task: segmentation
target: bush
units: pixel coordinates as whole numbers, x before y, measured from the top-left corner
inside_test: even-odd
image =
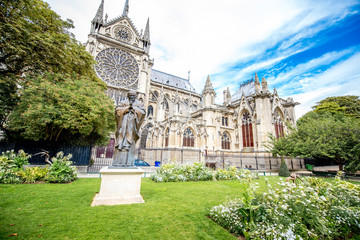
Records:
[[[32,156],[27,154],[22,150],[18,150],[20,151],[16,154],[13,149],[12,151],[7,151],[0,156],[0,183],[12,184],[15,183],[21,183],[22,181],[21,176],[17,173],[23,169],[23,165],[29,164],[28,159]]]
[[[157,171],[157,173],[151,176],[151,179],[156,182],[174,182],[197,181],[203,181],[212,180],[213,177],[212,172],[210,169],[199,163],[195,163],[192,165],[186,165],[182,166],[175,163],[167,164],[161,166]]]
[[[45,180],[48,173],[48,166],[44,167],[46,168],[38,167],[26,168],[25,170],[19,171],[17,175],[21,178],[23,182],[28,183],[34,183],[38,181],[42,181]]]
[[[174,163],[162,165],[157,171],[157,173],[151,176],[151,179],[156,182],[169,182],[202,181],[207,181],[215,179],[218,180],[231,180],[245,178],[253,178],[257,177],[248,170],[242,169],[239,170],[235,167],[231,167],[225,170],[220,169],[215,172],[208,168],[204,166],[204,164],[199,163],[195,163],[192,165],[181,165]]]
[[[284,177],[288,177],[290,176],[290,172],[282,156],[281,161],[281,163],[279,171],[279,176]]]
[[[210,217],[220,225],[232,232],[253,239],[344,239],[352,234],[360,232],[360,186],[356,185],[337,179],[330,183],[317,178],[304,178],[304,182],[297,184],[280,181],[279,187],[274,188],[268,184],[269,190],[263,194],[251,197],[251,195],[214,207],[210,212]]]
[[[65,157],[63,152],[58,152],[57,155],[50,160],[51,164],[48,169],[48,172],[46,176],[46,181],[53,183],[67,183],[72,181],[76,179],[77,178],[77,174],[76,167],[72,165],[72,161],[69,160],[73,157],[71,156],[73,155],[69,154]]]

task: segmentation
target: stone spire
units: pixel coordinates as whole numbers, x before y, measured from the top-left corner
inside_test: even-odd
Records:
[[[203,106],[210,106],[214,104],[215,102],[215,96],[216,94],[212,85],[210,78],[210,77],[208,74],[207,80],[205,84],[205,86],[202,93],[203,101]]]
[[[126,0],[125,3],[123,12],[122,16],[127,16],[129,11],[129,0]]]
[[[260,93],[261,91],[259,79],[257,73],[255,73],[255,91],[256,93]]]
[[[223,100],[224,105],[226,105],[230,103],[231,101],[231,96],[230,91],[228,86],[227,89],[223,91],[223,95],[224,101]]]
[[[148,17],[144,33],[142,37],[143,45],[144,43],[144,48],[147,53],[149,52],[150,44],[150,32],[149,23],[149,19]]]
[[[203,94],[206,94],[208,92],[212,92],[216,93],[215,92],[210,79],[210,76],[208,75],[205,85],[203,92]]]
[[[93,33],[100,29],[104,24],[103,16],[104,12],[104,0],[102,0],[100,5],[94,18],[91,23],[92,23],[91,29],[91,33]]]
[[[149,44],[150,42],[150,34],[149,23],[149,19],[148,17],[145,29],[143,36],[143,40],[148,42]]]
[[[265,93],[269,92],[268,87],[267,81],[263,76],[261,84],[262,86],[263,93]]]

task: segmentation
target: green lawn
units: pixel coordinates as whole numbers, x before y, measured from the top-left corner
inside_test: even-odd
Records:
[[[79,179],[70,184],[42,184],[0,185],[0,239],[16,238],[10,234],[17,234],[16,239],[150,239],[237,239],[207,217],[209,211],[212,207],[220,204],[229,199],[239,197],[242,190],[238,181],[198,182],[172,183],[155,183],[148,179],[142,179],[141,194],[145,200],[144,204],[90,207],[94,194],[100,189],[100,179]],[[260,186],[265,187],[265,181],[260,177]],[[270,181],[276,181],[278,177],[269,177]]]

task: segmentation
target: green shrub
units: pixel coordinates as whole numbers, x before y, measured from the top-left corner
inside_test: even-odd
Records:
[[[214,172],[214,171],[204,166],[204,164],[199,163],[195,163],[192,165],[181,165],[174,163],[162,165],[158,170],[157,168],[157,173],[151,176],[151,179],[156,182],[168,182],[201,181],[207,181],[215,179],[218,180],[232,180],[244,178],[254,178],[257,176],[250,171],[243,169],[238,169],[235,167],[231,167],[225,170],[220,169]]]
[[[45,180],[46,176],[48,172],[48,166],[47,166],[43,168],[41,167],[35,167],[27,168],[24,170],[18,172],[18,176],[22,179],[23,182],[28,183],[32,183]]]
[[[326,182],[320,179],[308,178],[303,178],[304,181],[297,184],[286,182],[281,180],[278,187],[273,187],[268,184],[268,191],[262,194],[254,196],[244,196],[239,200],[234,200],[215,207],[210,212],[210,217],[217,223],[230,231],[239,235],[244,235],[248,239],[346,239],[349,235],[360,232],[360,186],[356,185],[337,179],[332,182]],[[248,190],[244,192],[254,192]]]
[[[46,181],[53,183],[67,183],[72,181],[76,179],[77,178],[77,174],[76,167],[72,165],[72,161],[69,160],[73,157],[71,156],[73,155],[69,154],[65,157],[63,152],[59,152],[56,156],[51,159],[51,164],[48,169],[48,172],[46,176]]]
[[[22,181],[20,174],[19,176],[19,171],[23,170],[23,165],[29,164],[28,159],[32,156],[27,154],[22,150],[18,150],[20,151],[16,154],[13,149],[12,151],[7,151],[0,156],[0,183],[12,184],[13,183],[21,183]]]
[[[279,176],[284,177],[288,177],[290,176],[290,172],[283,158],[282,156],[281,163],[279,171]]]
[[[212,172],[209,168],[205,167],[204,164],[199,163],[195,163],[192,165],[184,165],[182,166],[175,163],[170,163],[172,164],[168,164],[162,165],[158,170],[157,168],[157,173],[151,176],[151,179],[156,182],[174,182],[197,181],[205,181],[212,180],[213,177]]]

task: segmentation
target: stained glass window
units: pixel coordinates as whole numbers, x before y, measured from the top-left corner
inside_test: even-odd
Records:
[[[95,67],[96,72],[100,78],[108,84],[115,86],[128,88],[129,89],[137,89],[138,78],[139,72],[139,67],[136,61],[132,55],[125,51],[115,48],[109,48],[102,51],[97,55],[95,59],[97,63]]]
[[[183,136],[183,146],[186,147],[194,147],[194,135],[191,129],[192,128],[187,128],[184,133]]]
[[[242,131],[243,143],[243,147],[254,147],[253,135],[252,124],[251,118],[249,112],[245,111],[242,116]]]

